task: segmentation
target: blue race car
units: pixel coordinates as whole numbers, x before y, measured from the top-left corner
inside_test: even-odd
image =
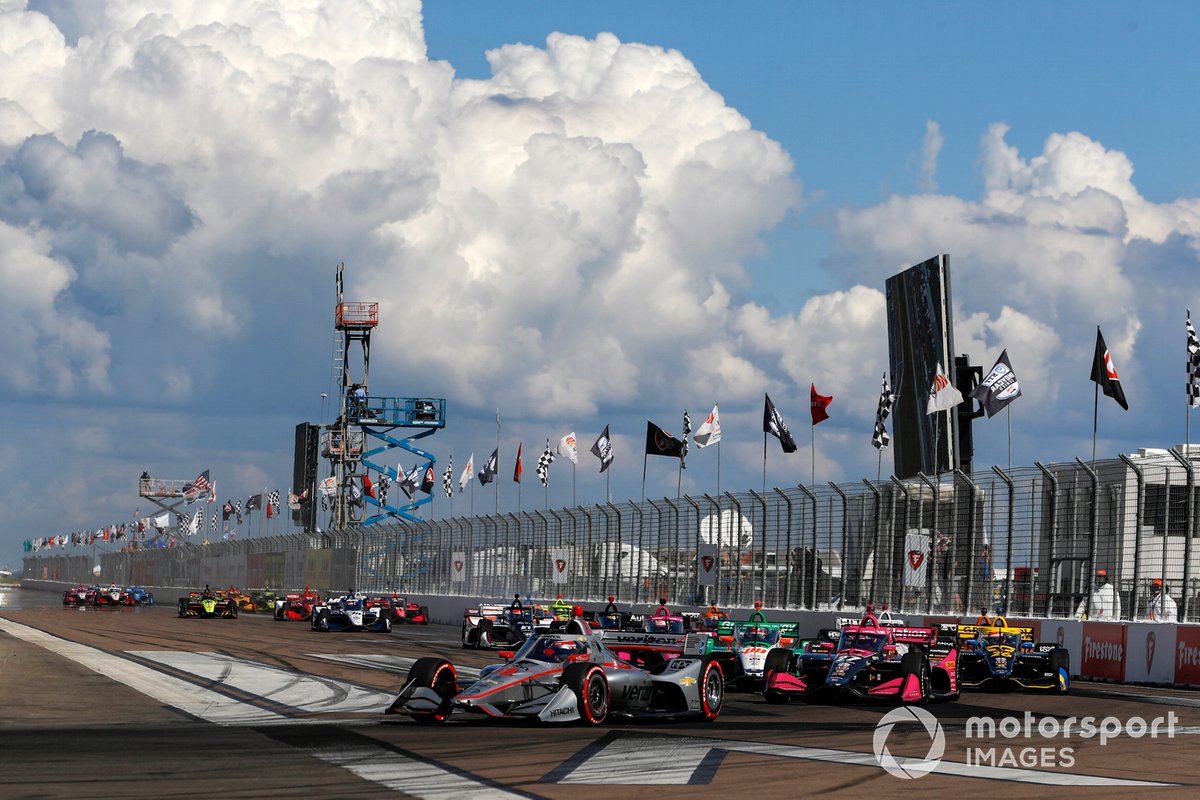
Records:
[[[1070,686],[1070,665],[1069,650],[1056,643],[1034,643],[1033,627],[1010,627],[1004,617],[989,618],[981,616],[976,625],[959,625],[960,684],[967,688],[1018,688],[1067,694]]]

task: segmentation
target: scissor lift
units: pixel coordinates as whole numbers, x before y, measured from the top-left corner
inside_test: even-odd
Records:
[[[401,490],[400,483],[405,477],[402,466],[389,466],[380,459],[384,454],[397,448],[417,455],[422,473],[433,468],[437,457],[414,445],[415,441],[432,435],[445,426],[445,400],[438,398],[410,398],[370,395],[369,389],[370,334],[378,324],[378,304],[373,302],[347,302],[342,297],[344,265],[339,264],[337,271],[337,302],[334,325],[341,339],[341,415],[321,432],[321,455],[330,460],[336,488],[333,512],[334,528],[371,525],[388,519],[422,520],[415,511],[431,501],[433,496],[410,497]],[[388,498],[403,497],[408,501],[397,505],[380,499],[381,491],[376,487],[374,498],[365,492],[361,479],[373,470],[376,474],[375,486],[379,488],[378,476],[386,476],[389,483]],[[352,379],[351,360],[361,371],[361,380]],[[418,430],[414,435],[399,436],[397,429]],[[356,343],[361,354],[360,358],[351,358]],[[379,510],[375,513],[364,513],[368,505]],[[355,500],[361,498],[361,507]]]

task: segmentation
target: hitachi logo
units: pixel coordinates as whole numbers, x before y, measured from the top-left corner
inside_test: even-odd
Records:
[[[1085,657],[1089,659],[1096,660],[1115,661],[1119,662],[1123,660],[1123,644],[1115,643],[1104,641],[1094,641],[1088,636],[1085,643]]]
[[[1177,663],[1177,667],[1200,665],[1200,647],[1195,647],[1189,646],[1181,640],[1178,644]]]

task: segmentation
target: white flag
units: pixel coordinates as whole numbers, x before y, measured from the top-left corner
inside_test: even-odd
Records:
[[[460,493],[464,492],[466,487],[471,480],[474,472],[473,459],[473,452],[459,478],[459,483]]]
[[[558,444],[557,449],[558,454],[567,458],[574,464],[578,464],[578,456],[576,436],[574,430],[561,438]]]
[[[963,402],[964,397],[943,372],[941,364],[938,363],[933,381],[927,406],[927,415],[940,411],[947,410]]]
[[[169,527],[170,523],[170,517],[169,513],[163,513],[154,518],[152,523],[154,527],[162,529]]]
[[[693,436],[693,440],[698,447],[702,448],[712,444],[718,443],[721,439],[721,430],[718,411],[718,406],[715,405],[707,418],[696,431]]]

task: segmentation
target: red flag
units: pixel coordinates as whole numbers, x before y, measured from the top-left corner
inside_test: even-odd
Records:
[[[522,455],[523,443],[520,443],[518,449],[513,478],[514,482],[520,483],[523,470],[522,459]]]
[[[266,515],[268,519],[273,518],[273,503],[268,502],[266,511]]]
[[[815,387],[815,383],[811,385],[811,402],[812,424],[814,425],[829,418],[826,409],[833,400],[833,396],[824,396],[818,393]]]
[[[369,478],[365,473],[362,477],[363,489],[364,494],[373,498],[376,498],[376,496],[373,484]]]

